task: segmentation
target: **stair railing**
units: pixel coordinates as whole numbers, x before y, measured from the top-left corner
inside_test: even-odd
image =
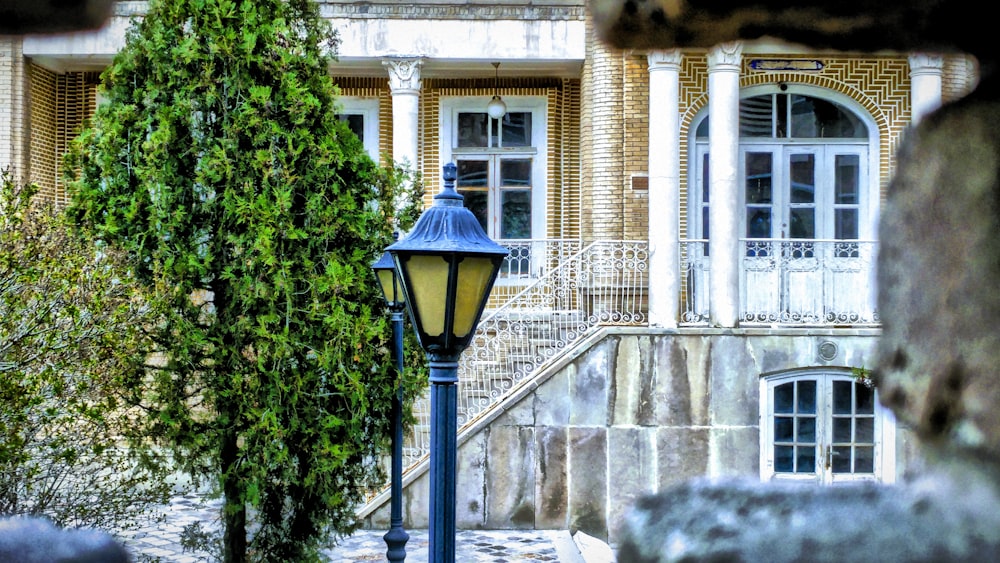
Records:
[[[596,241],[584,247],[580,241],[553,240],[497,241],[511,250],[490,300],[503,302],[485,312],[472,342],[460,358],[458,400],[459,432],[499,403],[516,388],[525,383],[578,340],[600,325],[642,325],[646,323],[648,294],[647,268],[648,246],[647,241]],[[430,398],[425,396],[417,399],[413,406],[414,423],[404,441],[404,469],[414,467],[429,455]]]

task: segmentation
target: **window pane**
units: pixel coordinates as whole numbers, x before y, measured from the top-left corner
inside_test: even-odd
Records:
[[[855,462],[854,473],[874,473],[874,447],[871,446],[855,447]]]
[[[815,447],[796,447],[796,473],[810,473],[815,472]]]
[[[812,208],[799,208],[790,210],[789,238],[808,239],[816,238],[815,221],[815,210]]]
[[[768,204],[772,202],[772,153],[746,153],[746,204]]]
[[[799,442],[814,443],[816,435],[816,419],[811,417],[801,417],[797,419],[798,421],[798,432],[796,441]]]
[[[785,94],[779,94],[776,96],[777,102],[775,136],[778,138],[786,138],[789,136],[788,131],[788,96]]]
[[[852,441],[852,419],[848,417],[839,417],[833,419],[833,442],[842,443],[848,443]]]
[[[853,240],[858,238],[858,213],[856,209],[849,208],[847,209],[835,209],[835,238],[842,240]]]
[[[507,112],[501,120],[502,138],[502,146],[507,147],[522,147],[531,146],[531,112]]]
[[[789,414],[794,412],[793,406],[794,402],[794,382],[780,384],[774,388],[774,412],[777,413]]]
[[[853,414],[852,393],[855,383],[850,381],[833,381],[833,414]]]
[[[488,184],[488,161],[483,161],[460,160],[456,162],[457,174],[456,184],[458,188],[465,188],[478,187],[485,188]]]
[[[813,203],[815,200],[815,156],[811,154],[794,154],[790,156],[789,169],[791,184],[791,193],[790,197],[791,203]]]
[[[817,401],[816,398],[816,381],[800,381],[798,384],[798,407],[797,412],[807,414],[815,414]]]
[[[859,414],[874,414],[874,408],[875,404],[874,397],[874,389],[862,384],[855,384],[856,386],[855,392],[856,398],[856,412]]]
[[[483,230],[487,232],[488,205],[487,200],[487,191],[471,191],[458,189],[459,193],[464,196],[464,206],[470,210],[475,216]]]
[[[346,121],[348,128],[364,143],[364,118],[363,114],[338,114],[337,118],[342,121]]]
[[[874,443],[874,417],[859,417],[855,419],[856,427],[856,431],[855,442],[862,443]]]
[[[501,173],[500,186],[509,186],[530,187],[532,184],[531,173],[532,163],[531,159],[505,159],[501,161],[500,171]]]
[[[774,437],[775,441],[784,442],[790,442],[793,438],[793,423],[794,419],[791,417],[778,417],[776,416],[774,420]]]
[[[489,119],[488,114],[484,113],[459,113],[458,118],[458,132],[457,147],[488,147],[489,132],[488,127],[488,123]]]
[[[707,117],[701,121],[696,130],[696,138],[700,140],[709,138],[709,117]]]
[[[834,179],[835,191],[834,204],[859,204],[858,190],[860,171],[859,156],[852,154],[841,154],[835,156],[835,175]]]
[[[772,137],[772,94],[741,99],[739,106],[739,121],[740,135],[748,137]]]
[[[832,447],[832,453],[831,468],[834,473],[851,473],[851,452],[852,448],[850,446]]]
[[[790,446],[775,446],[774,450],[775,464],[775,470],[778,472],[790,472],[794,471],[793,458],[794,447]]]
[[[709,154],[705,153],[703,157],[702,168],[702,203],[708,203],[710,194],[709,185],[710,187],[709,178]]]
[[[867,137],[867,129],[854,114],[835,103],[818,98],[792,94],[790,98],[792,118],[791,137],[808,138],[862,138]]]
[[[526,239],[531,238],[531,190],[503,190],[501,194],[501,203],[502,209],[500,238],[505,239]]]
[[[752,208],[747,210],[747,238],[771,238],[771,212],[769,208],[761,209],[756,209]]]
[[[709,209],[708,206],[704,206],[702,210],[702,226],[703,230],[701,238],[708,239],[710,235]],[[704,255],[709,256],[710,251],[708,243],[706,241],[704,248]]]

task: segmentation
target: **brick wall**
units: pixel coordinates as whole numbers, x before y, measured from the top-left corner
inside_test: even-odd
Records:
[[[648,235],[648,192],[642,180],[648,180],[648,159],[649,117],[649,77],[648,66],[645,55],[632,55],[624,58],[624,87],[622,104],[624,121],[623,128],[623,176],[620,181],[623,198],[623,226],[622,238],[630,240],[646,240]]]
[[[594,38],[592,25],[588,22],[589,41],[583,80],[582,162],[583,178],[582,196],[584,207],[582,218],[582,235],[585,240],[613,240],[625,238],[623,218],[625,213],[623,188],[624,168],[623,156],[624,150],[623,90],[625,74],[625,54],[621,51],[610,49]]]

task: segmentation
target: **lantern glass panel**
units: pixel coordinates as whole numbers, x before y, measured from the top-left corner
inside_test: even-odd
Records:
[[[389,303],[402,303],[406,301],[403,293],[399,287],[395,283],[395,278],[394,271],[390,269],[378,269],[376,272],[385,300]]]
[[[455,305],[455,320],[452,334],[458,338],[462,338],[469,334],[478,320],[480,306],[486,295],[494,270],[493,260],[489,257],[466,257],[459,263],[458,278]]]
[[[407,260],[407,271],[410,290],[413,296],[412,306],[423,333],[431,337],[439,337],[444,333],[449,265],[448,261],[442,256],[423,255],[412,255]]]

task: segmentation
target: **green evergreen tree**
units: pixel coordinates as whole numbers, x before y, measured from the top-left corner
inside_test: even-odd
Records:
[[[315,561],[322,541],[356,529],[355,509],[365,490],[383,477],[375,462],[387,442],[393,388],[388,325],[369,265],[391,241],[394,228],[407,229],[417,214],[420,180],[399,167],[379,168],[366,154],[360,142],[336,116],[336,89],[328,73],[338,40],[312,0],[152,0],[146,15],[128,31],[125,46],[102,76],[105,99],[69,163],[77,173],[70,212],[74,220],[113,247],[125,250],[137,278],[155,292],[164,320],[154,327],[157,346],[144,370],[127,383],[150,416],[153,437],[169,442],[189,473],[217,477],[223,497],[224,561]]]

